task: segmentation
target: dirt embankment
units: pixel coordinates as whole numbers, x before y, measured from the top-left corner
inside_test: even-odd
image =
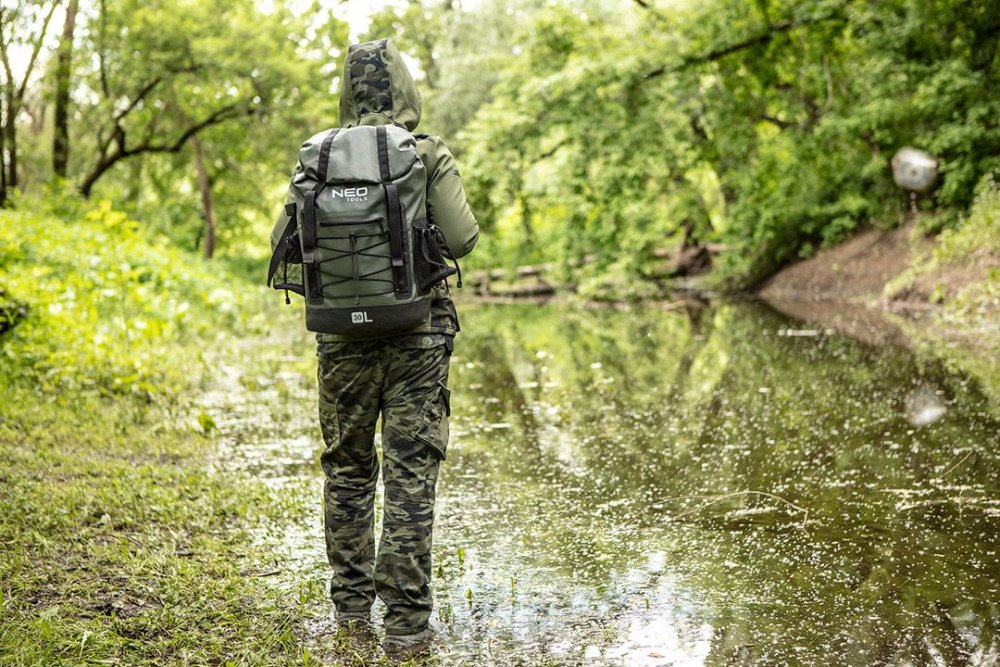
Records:
[[[820,251],[810,258],[789,266],[768,280],[760,289],[760,295],[768,300],[813,301],[844,301],[869,305],[880,298],[887,283],[907,268],[913,251],[911,247],[912,224],[890,231],[870,230],[859,234],[840,245]],[[929,241],[922,244],[929,248]]]
[[[897,286],[893,294],[887,294],[887,285],[910,268],[914,259],[927,255],[934,248],[934,241],[921,236],[911,223],[891,231],[870,230],[860,233],[840,245],[820,251],[810,258],[789,266],[768,280],[759,290],[759,295],[779,311],[824,327],[836,328],[869,343],[897,342],[905,345],[909,342],[899,327],[900,317],[931,326],[933,314],[940,308],[939,303],[955,296],[966,287],[984,279],[988,271],[1000,265],[1000,257],[989,251],[981,253],[958,266],[949,266],[915,276],[906,286]]]

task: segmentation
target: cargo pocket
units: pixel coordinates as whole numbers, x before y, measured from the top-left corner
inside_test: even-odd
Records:
[[[451,413],[450,400],[451,393],[443,380],[439,380],[437,384],[430,392],[421,410],[418,425],[416,440],[431,448],[441,460],[445,459],[449,437],[449,417]]]
[[[319,398],[319,417],[323,439],[326,446],[326,451],[332,451],[338,447],[340,442],[340,431],[338,411],[336,405],[324,399],[321,394]]]

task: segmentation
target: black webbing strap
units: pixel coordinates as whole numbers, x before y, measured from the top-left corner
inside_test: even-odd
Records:
[[[274,275],[279,265],[286,254],[288,242],[288,238],[295,230],[297,223],[297,217],[296,204],[292,202],[285,205],[285,212],[288,217],[288,221],[277,243],[270,259],[267,277],[267,286],[271,287]]]
[[[386,183],[385,188],[387,205],[391,263],[394,285],[397,292],[403,292],[406,288],[406,273],[403,255],[403,221],[397,187],[394,183]]]
[[[387,213],[392,271],[394,287],[396,292],[403,292],[407,289],[403,247],[404,226],[397,186],[391,182],[391,176],[388,147],[387,126],[379,125],[376,129],[377,148],[381,180],[386,194]]]
[[[380,178],[383,183],[391,182],[391,178],[388,149],[387,132],[385,125],[378,125],[376,128],[376,135],[379,165],[380,169]]]
[[[302,231],[303,261],[303,265],[311,265],[315,263],[314,253],[316,238],[315,203],[316,191],[314,190],[307,193],[304,201]]]
[[[339,131],[338,127],[329,132],[322,142],[317,167],[317,182],[313,189],[306,194],[303,209],[302,234],[303,267],[307,275],[310,289],[310,301],[322,301],[322,287],[319,280],[320,272],[316,265],[314,252],[316,243],[316,199],[326,186],[328,178],[329,159],[334,139]]]
[[[318,174],[322,175],[322,184],[325,185],[329,177],[328,171],[329,165],[329,160],[333,141],[340,131],[340,128],[333,128],[324,139],[321,145],[317,169]]]

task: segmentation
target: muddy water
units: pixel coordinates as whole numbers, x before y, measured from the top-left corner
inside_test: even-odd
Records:
[[[437,614],[447,629],[441,664],[528,665],[995,665],[1000,651],[1000,411],[988,402],[976,381],[932,359],[916,358],[900,348],[867,346],[830,331],[816,330],[753,304],[725,304],[697,310],[588,309],[566,306],[467,306],[454,359],[452,440],[439,484],[435,555]],[[305,501],[284,526],[272,527],[265,539],[284,541],[289,556],[276,585],[311,586],[310,614],[324,615],[320,589],[327,576],[320,527],[319,431],[313,421],[314,362],[308,337],[292,333],[299,323],[291,317],[267,339],[250,339],[232,358],[223,382],[206,399],[226,440],[223,466],[242,470]]]

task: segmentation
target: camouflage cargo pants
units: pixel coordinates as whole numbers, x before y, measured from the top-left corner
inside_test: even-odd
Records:
[[[377,595],[387,606],[385,625],[388,634],[405,634],[421,630],[427,623],[432,609],[431,576],[431,553],[436,479],[447,446],[450,393],[447,384],[452,338],[442,335],[413,335],[378,341],[320,343],[318,350],[319,414],[326,447],[320,459],[325,473],[324,500],[325,535],[328,558],[332,568],[331,597],[339,612],[368,611]],[[382,476],[385,490],[381,536],[376,557],[374,534],[374,501],[379,468],[374,441],[376,422],[382,415]]]

